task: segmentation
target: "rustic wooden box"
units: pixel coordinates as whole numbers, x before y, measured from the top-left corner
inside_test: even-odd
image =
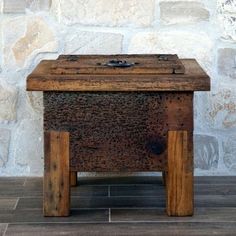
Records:
[[[179,60],[177,55],[108,55],[98,56],[86,55],[80,56],[70,55],[68,56],[61,56],[56,60],[42,61],[27,79],[27,89],[33,91],[44,91],[44,114],[45,148],[44,206],[44,215],[49,216],[61,216],[69,214],[69,189],[70,181],[75,181],[76,172],[81,171],[161,171],[165,174],[167,189],[167,211],[168,215],[184,216],[193,214],[193,97],[194,91],[210,90],[210,79],[194,59]]]

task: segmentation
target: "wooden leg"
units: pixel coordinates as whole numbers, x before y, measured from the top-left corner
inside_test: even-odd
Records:
[[[189,216],[193,215],[193,160],[192,147],[189,142],[188,131],[168,131],[168,170],[166,182],[167,186],[167,214],[170,216]]]
[[[77,172],[75,171],[71,171],[70,174],[70,186],[72,187],[77,186]]]
[[[63,132],[51,131],[49,132],[45,132],[44,139],[45,160],[44,179],[44,216],[68,216],[70,209],[70,203],[69,166],[69,132]]]

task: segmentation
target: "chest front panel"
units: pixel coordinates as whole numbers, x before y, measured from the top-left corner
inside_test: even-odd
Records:
[[[78,171],[159,171],[166,170],[167,164],[167,134],[168,130],[186,130],[192,133],[193,127],[193,92],[89,92],[44,92],[44,126],[45,130],[62,130],[70,132],[70,162],[71,170]]]

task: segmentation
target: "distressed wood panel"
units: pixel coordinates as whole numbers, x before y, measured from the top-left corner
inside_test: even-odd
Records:
[[[168,130],[178,130],[185,129],[192,133],[193,125],[192,102],[193,96],[193,92],[179,92],[141,93],[137,92],[129,93],[105,93],[107,92],[93,93],[61,92],[44,92],[44,127],[46,131],[53,130],[64,130],[70,132],[70,161],[71,171],[157,171],[166,170],[167,140],[167,134]]]

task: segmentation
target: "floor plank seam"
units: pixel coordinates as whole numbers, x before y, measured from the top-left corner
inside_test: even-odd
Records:
[[[4,232],[3,230],[3,235],[1,236],[5,236],[9,225],[7,222]]]
[[[26,186],[27,178],[25,178],[25,179],[22,186],[25,187]]]
[[[207,222],[203,221],[187,221],[189,222],[183,221],[114,221],[114,220],[110,222],[106,221],[79,221],[81,222],[77,221],[71,222],[72,221],[58,222],[21,222],[7,223],[7,226],[14,225],[23,225],[48,224],[89,224],[112,224],[137,224],[141,223],[146,224],[153,224],[153,223],[157,224],[161,224],[165,223],[170,224],[181,224],[185,223],[202,224],[208,225],[206,224],[223,224],[227,223],[231,224],[235,224],[235,221],[211,221]]]
[[[172,219],[174,220],[151,220],[137,221],[139,220],[133,221],[135,220],[128,221],[124,221],[112,220],[111,223],[115,223],[120,224],[120,223],[124,224],[124,223],[128,224],[132,223],[130,224],[145,223],[163,223],[173,224],[180,223],[178,224],[187,223],[185,224],[190,223],[196,224],[194,223],[209,224],[213,223],[216,224],[230,223],[235,224],[236,222],[236,221],[200,221],[202,220],[197,221],[189,220],[191,221],[177,220]]]
[[[110,207],[111,210],[148,210],[146,211],[153,210],[160,210],[160,211],[165,209],[165,207]],[[236,206],[234,207],[202,207],[200,206],[195,208],[195,212],[197,210],[205,209],[212,210],[225,210],[229,209],[232,210],[236,210]],[[106,210],[109,208],[105,207],[89,207],[85,208],[71,208],[71,210],[81,211],[92,210]],[[43,209],[39,208],[19,208],[21,209],[17,209],[19,211],[40,211]],[[5,211],[9,211],[9,209],[5,209]],[[16,210],[16,209],[12,209],[12,211]]]
[[[82,210],[80,211],[85,210],[106,210],[109,208],[107,207],[98,207],[94,208],[96,207],[84,208],[79,208],[71,207],[70,210],[77,210],[75,211]],[[22,211],[37,211],[42,210],[42,207],[32,208],[33,207],[29,208],[25,207],[27,208],[18,208],[15,210]],[[118,209],[120,208],[115,208]],[[128,208],[123,208],[126,209]],[[121,209],[123,209],[122,207]],[[145,207],[144,209],[146,209]]]
[[[109,208],[109,223],[111,223],[111,208]]]
[[[15,206],[14,204],[13,210],[16,210],[18,203],[20,198],[17,198],[16,201]]]
[[[94,225],[98,224],[114,224],[112,223],[116,224],[116,222],[112,222],[110,223],[106,220],[107,221],[76,221],[70,222],[72,221],[58,222],[53,221],[55,222],[20,222],[8,223],[9,227],[11,225],[30,225],[41,224],[39,225],[44,224],[53,224],[51,225],[56,224],[96,224]],[[127,221],[126,223],[128,223]]]

